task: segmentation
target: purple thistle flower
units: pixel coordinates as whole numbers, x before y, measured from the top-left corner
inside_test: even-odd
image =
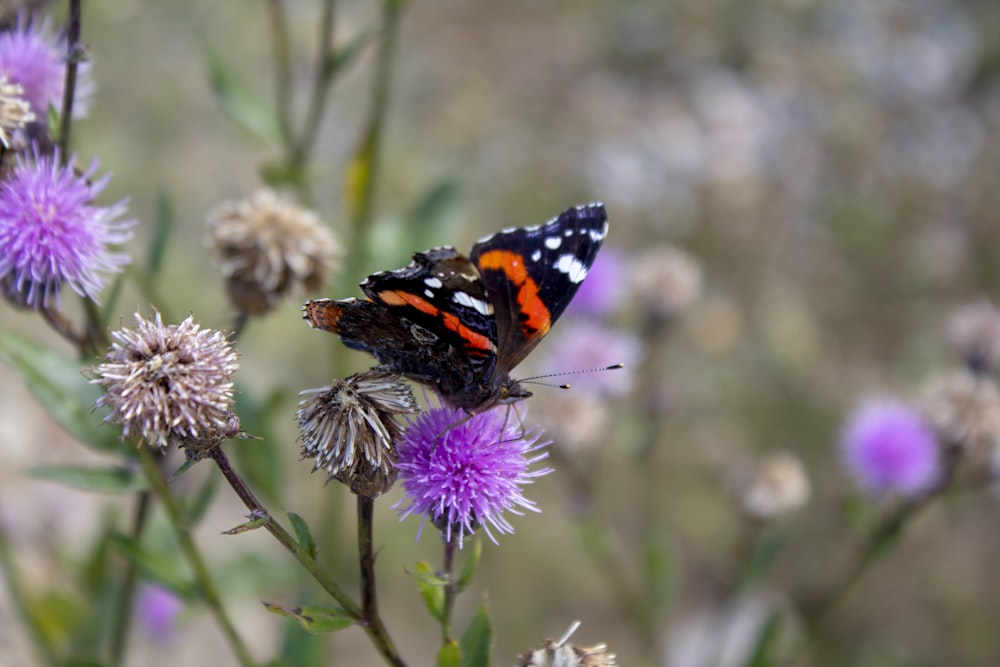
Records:
[[[48,21],[33,22],[21,20],[17,28],[0,33],[0,75],[22,86],[24,99],[29,103],[38,121],[44,122],[50,105],[61,110],[65,79],[66,49],[65,39],[51,35]],[[93,90],[93,82],[89,74],[90,65],[86,60],[78,63],[78,77],[75,89],[74,117],[85,116]]]
[[[146,584],[141,587],[136,598],[136,611],[141,626],[146,634],[154,641],[163,643],[169,641],[174,633],[178,616],[183,611],[184,601],[169,589],[159,584]]]
[[[398,449],[399,459],[397,466],[406,497],[394,506],[404,518],[412,514],[427,516],[441,528],[447,541],[451,542],[453,529],[457,531],[460,549],[465,536],[481,525],[492,542],[497,542],[490,528],[501,534],[513,534],[513,528],[504,515],[505,511],[522,516],[521,509],[539,512],[537,505],[522,495],[522,486],[531,483],[532,479],[551,472],[550,468],[529,470],[530,466],[547,457],[547,453],[537,453],[549,442],[539,442],[540,430],[523,431],[504,408],[477,414],[468,419],[462,410],[436,408],[422,414],[410,423]]]
[[[840,444],[844,465],[862,488],[874,493],[897,492],[905,496],[915,496],[928,489],[940,478],[939,447],[933,432],[916,410],[900,401],[891,398],[865,401],[853,412],[843,432]]]
[[[578,289],[566,312],[582,315],[607,316],[620,308],[628,282],[623,258],[620,252],[613,248],[605,247],[596,258],[585,279]]]
[[[94,206],[92,201],[107,185],[110,174],[90,182],[99,165],[95,159],[82,175],[74,171],[75,157],[65,166],[60,166],[58,151],[51,156],[39,155],[35,149],[31,157],[19,156],[9,175],[0,185],[0,285],[13,301],[34,308],[60,306],[60,287],[66,283],[78,294],[95,301],[106,283],[102,273],[118,273],[129,261],[128,255],[109,251],[109,244],[120,244],[130,239],[135,220],[115,220],[127,210],[126,198],[108,207]]]

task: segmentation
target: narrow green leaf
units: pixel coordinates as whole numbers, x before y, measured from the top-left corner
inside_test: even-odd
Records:
[[[781,620],[778,614],[774,613],[768,619],[761,629],[749,658],[746,663],[747,667],[774,667],[778,665],[787,663],[787,655],[781,660],[777,654],[780,636]]]
[[[267,523],[269,517],[265,516],[256,516],[244,523],[223,532],[223,534],[230,535],[235,535],[257,529],[263,526]]]
[[[119,439],[120,431],[117,427],[98,428],[100,419],[91,412],[102,392],[101,388],[88,382],[81,374],[81,365],[33,341],[8,331],[0,331],[0,357],[20,374],[28,388],[54,421],[83,444],[100,451],[122,451],[124,446]]]
[[[482,542],[477,535],[472,541],[471,548],[467,550],[468,555],[456,583],[457,591],[462,592],[466,589],[471,582],[475,574],[481,556],[482,548]]]
[[[374,126],[369,126],[366,130],[361,142],[349,161],[344,173],[343,199],[349,220],[358,220],[366,204],[365,199],[367,195],[372,175],[372,169],[375,147],[376,130]]]
[[[135,470],[117,466],[104,468],[75,466],[45,466],[28,469],[28,473],[32,476],[37,478],[55,482],[75,489],[94,492],[117,493],[134,492],[147,489],[147,484],[145,478]]]
[[[461,667],[490,667],[494,638],[488,605],[485,598],[478,608],[469,626],[460,641],[461,649]]]
[[[438,651],[437,662],[437,667],[460,667],[462,658],[461,649],[458,643],[453,640],[449,640],[442,645]]]
[[[445,601],[444,586],[447,581],[437,575],[429,563],[425,561],[417,561],[414,576],[417,581],[419,591],[430,614],[436,621],[443,622]]]
[[[312,533],[308,525],[301,516],[289,511],[288,516],[292,524],[298,544],[315,560],[317,556],[317,546]]]
[[[272,111],[252,93],[249,87],[231,64],[225,61],[219,53],[206,45],[204,51],[211,86],[225,114],[238,125],[253,135],[269,143],[277,143],[281,138],[280,124]]]
[[[355,623],[354,619],[343,610],[339,608],[327,606],[308,606],[289,608],[270,603],[264,601],[265,608],[271,612],[294,620],[304,629],[312,634],[322,634],[341,630],[351,626]]]
[[[751,554],[740,573],[740,589],[746,591],[755,588],[766,578],[783,546],[785,541],[785,536],[781,533],[766,530],[758,535]]]
[[[155,278],[161,270],[169,238],[174,225],[174,214],[172,202],[164,192],[160,192],[157,197],[153,236],[150,242],[147,257],[147,272],[150,278]]]

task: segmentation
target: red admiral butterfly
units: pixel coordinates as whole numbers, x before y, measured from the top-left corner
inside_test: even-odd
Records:
[[[439,247],[414,254],[412,263],[400,270],[370,274],[359,286],[369,299],[313,300],[303,306],[304,317],[312,327],[338,334],[347,346],[372,354],[384,368],[430,386],[448,405],[479,413],[499,403],[510,403],[532,395],[508,374],[535,348],[567,306],[589,270],[609,228],[604,205],[597,203],[570,208],[543,225],[506,229],[475,242],[468,259],[451,247]]]

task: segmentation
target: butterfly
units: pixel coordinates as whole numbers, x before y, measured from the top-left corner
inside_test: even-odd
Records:
[[[512,403],[532,394],[509,375],[541,341],[570,302],[593,263],[609,229],[604,204],[595,203],[571,207],[542,225],[505,229],[476,241],[467,257],[447,245],[415,253],[412,262],[402,269],[372,273],[359,284],[367,298],[309,300],[303,307],[304,318],[312,327],[337,334],[347,346],[372,354],[385,369],[431,387],[447,405],[476,414],[499,404]]]

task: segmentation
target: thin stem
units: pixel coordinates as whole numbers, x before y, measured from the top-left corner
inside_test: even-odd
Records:
[[[224,477],[251,513],[252,517],[266,520],[262,526],[275,537],[283,547],[291,553],[317,582],[343,609],[347,613],[360,624],[387,663],[396,667],[405,667],[405,663],[400,656],[381,620],[378,616],[366,619],[361,609],[333,580],[305,549],[301,547],[291,534],[279,524],[256,498],[239,475],[235,471],[221,447],[214,447],[210,452],[210,456],[216,463]]]
[[[451,635],[451,623],[457,592],[457,584],[454,574],[454,557],[456,549],[456,542],[453,535],[452,539],[444,538],[443,573],[445,579],[443,616],[441,625],[442,631],[442,642],[446,644],[454,640]]]
[[[128,559],[121,589],[119,593],[117,611],[112,630],[110,653],[110,665],[117,667],[123,663],[130,624],[133,599],[137,578],[137,569],[134,561]],[[138,542],[141,537],[151,505],[151,495],[147,490],[138,494],[131,534],[132,539]]]
[[[362,593],[362,604],[363,614],[366,622],[378,617],[376,586],[374,567],[373,538],[373,521],[374,501],[370,496],[357,495],[358,533],[358,542],[360,573]]]
[[[169,488],[162,471],[149,448],[144,446],[139,448],[141,462],[152,491],[162,503],[178,539],[182,551],[193,568],[204,598],[214,616],[220,625],[240,664],[244,667],[253,667],[255,663],[248,649],[239,636],[223,605],[218,591],[205,562],[192,537],[179,505]]]
[[[79,62],[82,56],[82,47],[80,43],[82,16],[81,0],[69,0],[69,17],[66,40],[67,46],[67,61],[61,115],[60,119],[58,144],[60,148],[60,160],[63,165],[68,163],[72,113]]]
[[[292,81],[291,49],[287,17],[283,0],[268,0],[273,51],[275,62],[275,84],[276,104],[278,120],[283,142],[290,149],[294,144],[294,139],[291,121]]]
[[[334,63],[334,42],[336,7],[336,0],[324,0],[322,17],[320,23],[320,35],[314,81],[303,131],[293,150],[292,159],[293,166],[300,167],[306,163],[313,148],[336,70]]]
[[[398,31],[401,8],[405,3],[394,0],[385,0],[382,4],[383,8],[380,45],[378,50],[375,80],[373,88],[372,101],[367,122],[364,141],[368,142],[369,164],[367,168],[368,177],[364,179],[359,206],[353,221],[353,230],[356,235],[371,222],[381,165],[381,147],[383,131],[388,105],[393,61]]]
[[[64,663],[58,657],[55,649],[40,622],[36,614],[32,613],[27,601],[24,589],[22,587],[24,580],[19,572],[11,550],[8,537],[2,522],[0,522],[0,569],[4,574],[3,578],[6,582],[8,596],[26,628],[29,634],[40,664],[49,667],[55,667]]]

